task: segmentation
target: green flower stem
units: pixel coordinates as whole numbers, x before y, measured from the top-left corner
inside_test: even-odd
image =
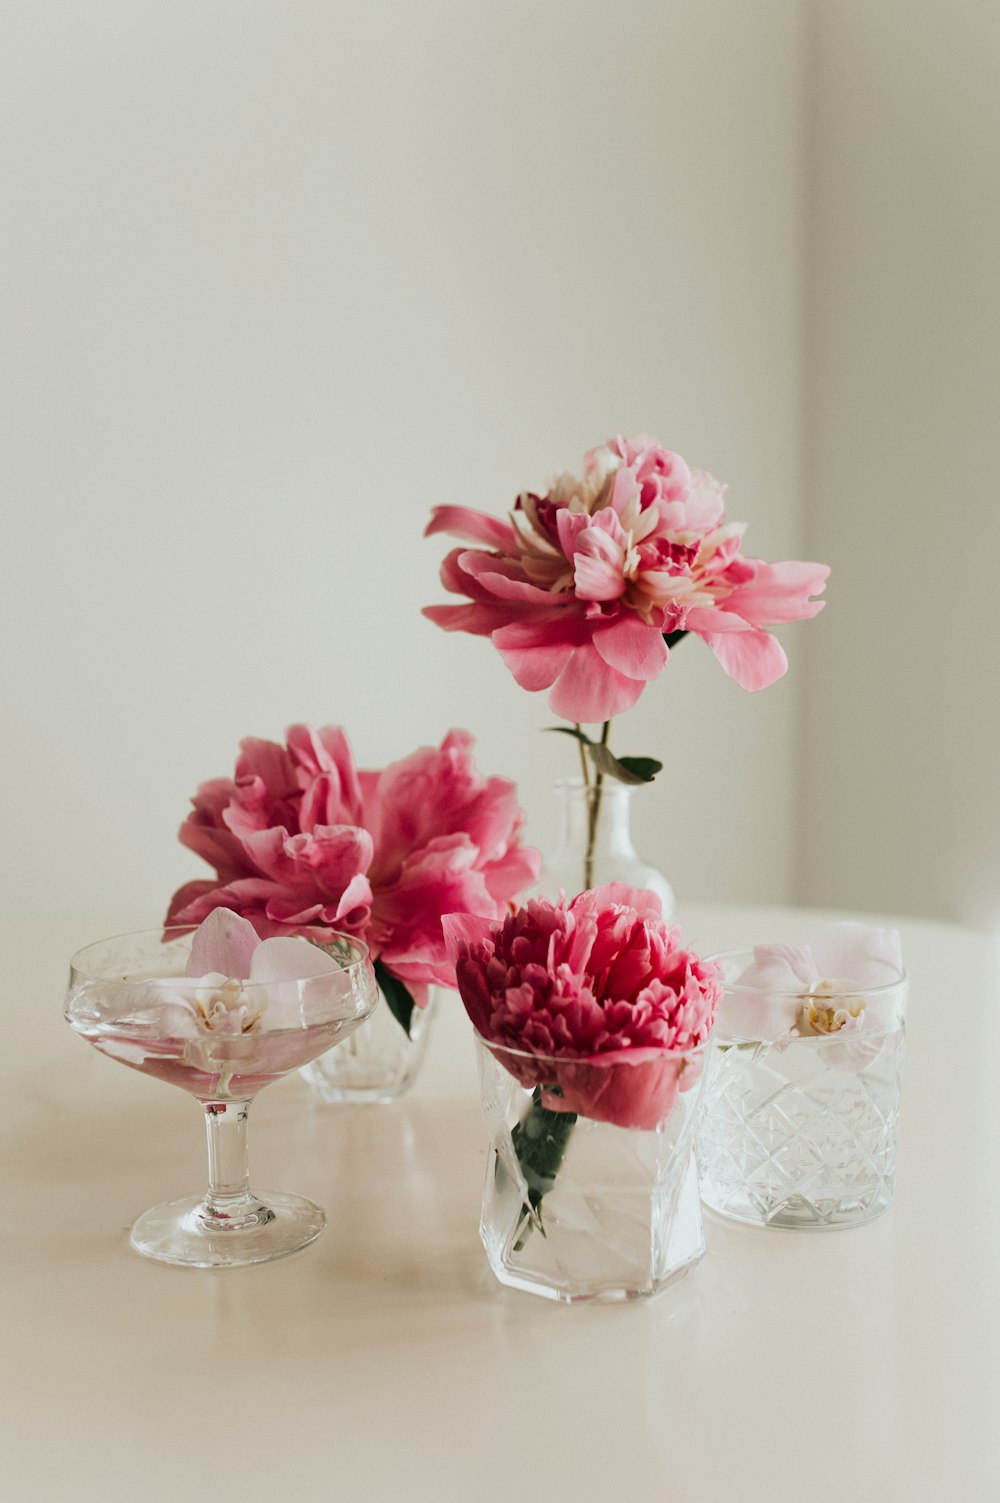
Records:
[[[590,781],[589,768],[585,745],[581,739],[578,743],[584,786],[589,789]],[[575,729],[578,735],[582,734],[582,727],[580,723],[575,723]]]
[[[591,889],[593,885],[595,850],[603,795],[604,773],[598,766],[595,772],[593,790],[588,799],[588,837],[584,868],[584,890]],[[600,744],[603,748],[608,745],[611,723],[610,719],[603,723]]]
[[[553,1187],[577,1118],[577,1113],[553,1111],[542,1105],[542,1088],[535,1087],[528,1110],[512,1132],[512,1141],[527,1187],[527,1200],[521,1209],[526,1219],[524,1228],[515,1246],[516,1251],[523,1247],[534,1226],[545,1236],[541,1213],[542,1199]],[[557,1093],[558,1088],[550,1088],[549,1095]]]

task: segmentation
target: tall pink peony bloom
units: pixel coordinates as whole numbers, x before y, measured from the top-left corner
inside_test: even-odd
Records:
[[[460,993],[474,1028],[524,1086],[542,1086],[542,1104],[549,1110],[574,1112],[619,1126],[651,1129],[670,1112],[678,1091],[692,1085],[698,1074],[682,1056],[707,1042],[723,990],[719,967],[680,947],[680,929],[662,923],[659,899],[652,893],[611,883],[555,905],[537,898],[499,923],[457,913],[444,918],[444,930]]]
[[[450,731],[439,748],[424,748],[380,771],[357,771],[343,730],[297,725],[286,731],[286,745],[251,738],[242,742],[234,779],[219,779],[200,785],[179,839],[216,868],[216,878],[187,883],[173,895],[166,924],[198,924],[216,908],[229,908],[249,920],[260,937],[295,934],[323,942],[338,930],[362,936],[377,960],[424,1005],[429,984],[455,984],[441,929],[441,915],[458,908],[491,919],[501,917],[511,899],[538,878],[539,856],[519,843],[523,818],[512,782],[479,774],[472,759],[473,738],[465,731]]]
[[[445,532],[477,546],[454,549],[443,562],[441,576],[447,590],[467,597],[468,604],[426,607],[423,613],[443,628],[490,636],[517,682],[529,690],[551,689],[549,703],[555,713],[577,723],[605,721],[631,706],[668,661],[667,635],[690,630],[707,642],[729,674],[747,690],[763,689],[787,671],[787,657],[765,626],[813,617],[824,603],[810,598],[823,590],[828,566],[790,561],[773,565],[741,555],[743,525],[723,522],[723,488],[706,472],[692,472],[685,461],[650,437],[618,438],[588,453],[583,477],[560,476],[546,495],[521,494],[507,523],[461,506],[435,507],[426,535]]]

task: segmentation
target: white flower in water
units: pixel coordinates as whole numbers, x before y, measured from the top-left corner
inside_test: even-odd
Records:
[[[799,1037],[819,1037],[892,1028],[899,1020],[900,995],[896,985],[903,977],[899,931],[845,921],[823,928],[809,945],[762,945],[755,948],[752,962],[734,979],[728,982],[719,1017],[719,1034],[732,1038],[786,1044]]]
[[[801,1036],[830,1035],[844,1031],[855,1031],[862,1028],[867,999],[862,996],[850,993],[853,982],[822,980],[806,996],[797,1016],[794,1031]]]
[[[261,1021],[265,1008],[260,1005],[253,1006],[246,1001],[242,981],[217,972],[210,972],[198,978],[192,978],[192,990],[182,999],[193,1012],[196,1020],[209,1032],[239,1034],[250,1032]]]

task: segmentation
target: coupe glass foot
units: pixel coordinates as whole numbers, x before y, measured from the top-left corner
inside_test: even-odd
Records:
[[[201,1196],[191,1196],[154,1207],[138,1218],[131,1230],[131,1246],[142,1255],[166,1263],[191,1267],[231,1267],[267,1261],[288,1255],[313,1242],[324,1229],[326,1219],[323,1211],[310,1200],[290,1194],[266,1191],[249,1201],[244,1212],[227,1223],[216,1216],[208,1216]]]

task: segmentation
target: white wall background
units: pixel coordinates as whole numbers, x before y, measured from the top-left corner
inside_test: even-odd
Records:
[[[800,895],[808,902],[848,902],[1000,927],[1000,532],[998,440],[1000,429],[1000,5],[994,0],[841,1],[817,6],[810,95],[813,125],[809,323],[811,392],[807,415],[806,545],[833,566],[832,605],[808,630],[802,748],[810,784],[799,824]]]
[[[486,641],[440,633],[417,613],[435,599],[444,539],[420,540],[430,505],[455,501],[498,511],[615,431],[649,431],[730,482],[729,513],[750,523],[748,551],[771,559],[811,555],[834,562],[829,611],[783,633],[793,669],[774,689],[748,697],[690,640],[618,730],[620,749],[662,756],[668,771],[646,798],[643,846],[690,898],[820,901],[939,912],[947,841],[954,901],[995,847],[971,812],[969,779],[986,784],[999,748],[981,686],[991,678],[991,638],[978,630],[996,540],[987,420],[996,377],[995,201],[984,207],[996,143],[995,5],[810,4],[808,0],[375,1],[371,4],[5,0],[0,84],[3,178],[4,687],[2,912],[93,913],[101,922],[156,921],[175,885],[203,871],[174,837],[197,782],[230,770],[241,735],[277,735],[294,719],[346,724],[362,762],[376,766],[463,723],[478,734],[482,768],[518,777],[537,841],[551,840],[550,780],[574,764],[542,697],[519,691]]]

